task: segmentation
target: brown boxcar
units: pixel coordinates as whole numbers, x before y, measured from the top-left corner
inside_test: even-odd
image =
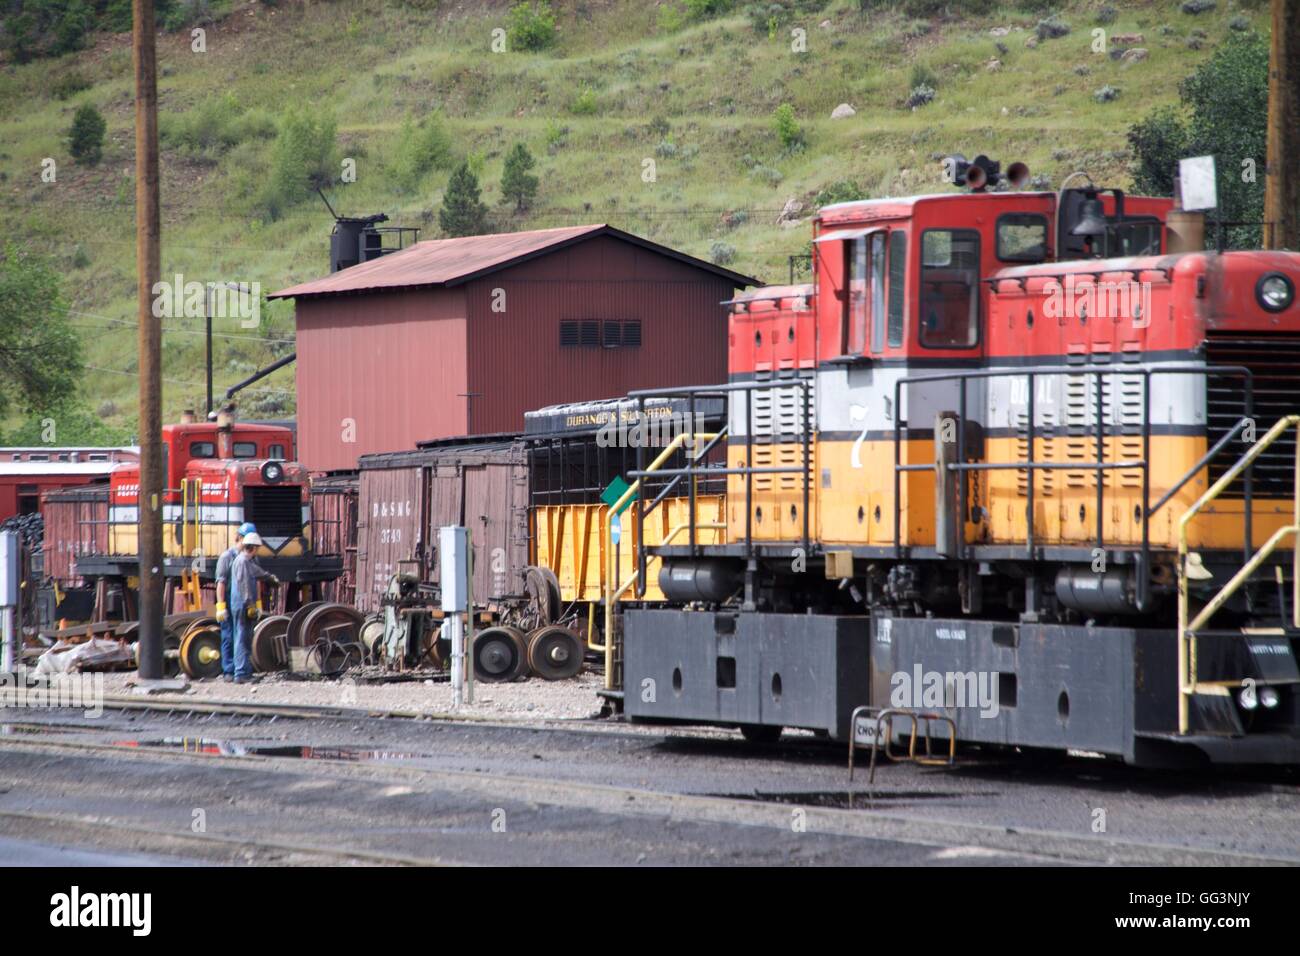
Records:
[[[359,478],[354,474],[313,478],[311,486],[311,539],[313,547],[318,553],[343,556],[343,572],[337,579],[320,584],[322,599],[349,604],[355,601],[356,591],[357,515]]]
[[[43,493],[41,508],[44,518],[44,534],[43,547],[44,561],[43,576],[58,580],[63,587],[80,583],[75,565],[76,557],[83,554],[102,554],[108,551],[108,485],[100,484],[49,491]]]
[[[375,611],[392,575],[402,569],[417,573],[427,582],[437,582],[439,573],[437,549],[438,527],[462,524],[470,529],[474,560],[473,595],[476,604],[487,604],[521,596],[528,559],[528,466],[524,444],[513,439],[466,445],[463,439],[459,444],[363,457],[360,464],[357,522],[356,606],[364,612]]]

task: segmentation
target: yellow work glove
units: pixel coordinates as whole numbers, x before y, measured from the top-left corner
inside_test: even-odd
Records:
[[[257,605],[249,605],[246,609],[247,618],[254,619],[259,616],[260,610]]]
[[[215,615],[217,622],[223,622],[228,618],[229,614],[226,602],[217,602]]]

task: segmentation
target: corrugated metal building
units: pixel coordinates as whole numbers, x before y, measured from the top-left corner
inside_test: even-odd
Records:
[[[273,294],[296,301],[299,459],[315,472],[355,469],[359,455],[408,449],[421,440],[522,431],[524,412],[549,405],[619,396],[638,388],[723,382],[727,372],[727,310],[719,304],[755,280],[603,224],[430,241]]]

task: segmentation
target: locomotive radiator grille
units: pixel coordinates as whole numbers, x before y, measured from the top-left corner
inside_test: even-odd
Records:
[[[1234,365],[1249,368],[1253,376],[1253,411],[1256,435],[1261,435],[1283,416],[1295,413],[1300,396],[1300,334],[1243,333],[1219,334],[1207,334],[1206,359],[1208,365]],[[1252,492],[1256,497],[1273,498],[1289,497],[1293,490],[1296,433],[1292,430],[1263,452],[1253,466]],[[1207,375],[1207,445],[1212,446],[1246,414],[1245,395],[1240,375]],[[1234,451],[1230,448],[1209,463],[1210,483],[1221,477],[1247,447],[1243,444]],[[1239,478],[1227,488],[1222,498],[1244,498],[1246,484]]]
[[[303,527],[301,488],[295,485],[278,486],[253,486],[244,488],[244,518],[256,525],[260,536],[289,537],[301,535]]]
[[[772,388],[753,390],[751,402],[752,463],[754,467],[799,467],[803,456],[801,442],[804,432],[805,421],[803,404],[805,391],[797,387],[783,387],[768,373],[760,373],[756,379],[761,382],[772,382]],[[756,474],[753,478],[755,492],[769,492],[775,489],[794,490],[803,488],[801,475],[791,474]],[[813,402],[811,381],[808,401]]]

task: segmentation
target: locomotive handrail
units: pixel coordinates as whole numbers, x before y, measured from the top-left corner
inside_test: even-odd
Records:
[[[754,474],[788,473],[803,474],[803,548],[806,555],[811,550],[810,506],[812,475],[812,435],[814,426],[812,400],[813,379],[799,370],[791,370],[795,374],[761,381],[737,382],[708,386],[655,388],[629,392],[629,397],[641,399],[657,397],[684,397],[690,400],[693,414],[694,399],[704,397],[725,397],[734,392],[745,392],[745,431],[746,467],[732,470],[709,469],[709,475],[734,474],[746,477],[746,500],[745,553],[747,561],[753,559],[752,508]],[[802,396],[803,420],[800,438],[803,450],[803,466],[778,470],[753,468],[751,464],[754,439],[752,428],[752,394],[756,391],[799,387]],[[690,544],[693,555],[697,546],[693,531]],[[690,514],[694,515],[694,496],[692,492]],[[638,459],[643,451],[638,448]],[[638,472],[642,470],[638,460]]]
[[[1178,680],[1179,692],[1178,709],[1179,733],[1185,736],[1189,732],[1190,700],[1199,685],[1197,666],[1197,634],[1255,572],[1286,538],[1300,535],[1300,415],[1289,415],[1280,419],[1180,517],[1178,528]],[[1189,558],[1188,527],[1194,518],[1244,471],[1248,473],[1253,462],[1270,446],[1291,428],[1297,428],[1293,490],[1292,524],[1279,527],[1262,546],[1245,560],[1242,566],[1201,609],[1189,622],[1190,591],[1187,567]],[[1300,630],[1300,539],[1293,553],[1292,627]]]
[[[646,508],[642,506],[640,496],[636,502],[637,542],[644,541],[644,518],[656,509],[681,480],[684,475],[695,473],[689,465],[687,470],[660,471],[661,476],[672,474],[672,478]],[[721,428],[698,452],[692,447],[695,462],[704,459],[729,433],[729,423]],[[637,563],[638,570],[637,597],[643,596],[645,589],[644,579],[647,568],[647,560],[645,549],[638,546]],[[694,519],[697,484],[692,476],[690,495],[690,536],[691,554],[695,555],[696,541]],[[644,421],[644,398],[638,400],[639,420]],[[639,478],[648,473],[643,473],[638,462],[638,469],[628,473],[632,477]],[[694,400],[692,397],[690,415],[694,424]],[[709,469],[710,477],[720,473]],[[643,457],[639,447],[638,458]]]
[[[604,578],[605,627],[603,644],[591,649],[604,651],[606,671],[606,690],[613,690],[614,668],[613,652],[614,646],[614,619],[613,582],[617,573],[617,567],[614,561],[614,549],[610,540],[613,519],[638,493],[642,480],[638,477],[606,511],[601,541],[606,550],[605,557],[606,573]],[[695,434],[684,432],[674,437],[655,459],[647,470],[654,471],[672,456],[688,438],[694,440],[715,438],[717,433]],[[638,445],[639,455],[644,449],[644,445]],[[638,540],[638,548],[643,545]]]
[[[894,432],[894,556],[904,557],[901,528],[901,477],[904,472],[935,470],[936,464],[904,465],[901,461],[901,433],[912,429],[903,421],[902,386],[943,381],[961,381],[956,461],[945,466],[951,472],[1013,470],[1092,470],[1096,477],[1096,547],[1104,550],[1105,532],[1103,470],[1140,470],[1142,475],[1142,538],[1137,579],[1137,608],[1144,611],[1149,604],[1150,516],[1228,444],[1226,437],[1152,509],[1150,505],[1151,376],[1161,374],[1232,375],[1244,378],[1245,415],[1241,427],[1253,414],[1253,373],[1247,366],[1182,364],[1153,367],[1135,367],[1121,363],[1104,365],[1089,364],[1042,366],[1020,370],[994,369],[961,370],[904,376],[895,381],[893,398]],[[1098,460],[1061,463],[1038,463],[1034,459],[1037,434],[1035,378],[1045,375],[1094,376],[1096,397],[1094,437]],[[1009,377],[1027,378],[1026,443],[1026,461],[967,463],[966,458],[967,380]],[[1105,375],[1139,376],[1142,381],[1142,419],[1139,425],[1143,448],[1141,459],[1132,461],[1108,462],[1101,460],[1107,433],[1104,418],[1105,396],[1100,382]],[[1036,483],[1031,473],[1027,483],[1026,506],[1026,557],[1035,558],[1034,500]],[[1245,555],[1253,551],[1252,472],[1247,466],[1245,478]],[[956,557],[963,558],[967,549],[964,527],[968,514],[966,480],[958,481],[960,518]],[[1110,437],[1123,436],[1129,427],[1122,423],[1112,427]]]

